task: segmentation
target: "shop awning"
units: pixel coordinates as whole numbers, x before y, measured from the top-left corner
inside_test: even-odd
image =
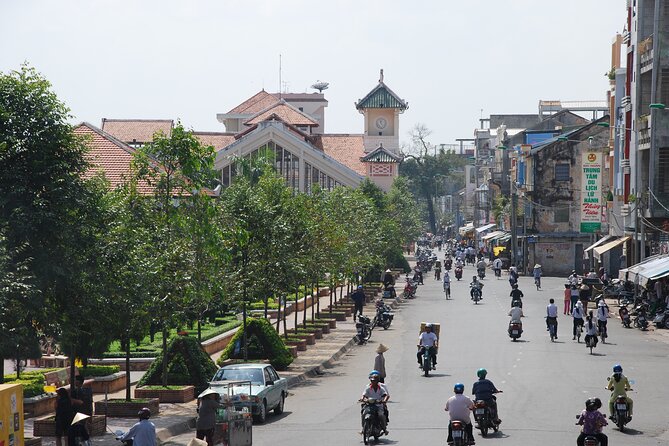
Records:
[[[506,242],[512,238],[512,237],[511,233],[506,233],[499,238],[497,240],[498,243],[502,242]]]
[[[642,285],[652,279],[654,280],[669,275],[669,255],[663,254],[647,258],[643,261],[628,268],[619,271],[619,278],[630,281],[642,283]]]
[[[496,226],[496,224],[488,224],[480,227],[476,228],[476,232],[479,233],[490,229]]]
[[[481,237],[481,240],[488,241],[494,240],[501,237],[506,234],[505,231],[494,231]]]
[[[459,228],[459,234],[462,235],[467,234],[465,233],[473,232],[475,229],[472,223],[468,223],[468,224]]]
[[[611,240],[611,239],[615,237],[611,235],[607,235],[602,238],[596,242],[585,249],[584,248],[584,252],[587,252]]]
[[[632,237],[626,236],[596,247],[594,249],[595,254],[599,256],[612,249],[624,243]]]

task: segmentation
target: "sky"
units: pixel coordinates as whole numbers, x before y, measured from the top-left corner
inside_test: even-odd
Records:
[[[428,140],[434,144],[454,144],[456,138],[472,138],[481,116],[537,113],[539,100],[606,100],[613,37],[622,31],[626,18],[626,0],[194,0],[0,0],[0,72],[7,73],[28,62],[50,81],[58,97],[71,109],[73,123],[85,121],[100,127],[102,118],[129,119],[180,119],[185,126],[199,131],[225,131],[216,118],[263,89],[278,92],[280,71],[284,92],[313,92],[310,86],[318,80],[327,82],[326,132],[331,133],[363,133],[363,119],[353,105],[377,85],[380,68],[384,69],[384,82],[410,105],[400,119],[400,141],[409,141],[409,131],[418,123],[432,130]]]

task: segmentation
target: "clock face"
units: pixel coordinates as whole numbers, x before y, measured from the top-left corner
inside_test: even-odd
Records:
[[[378,129],[383,129],[387,126],[387,122],[385,118],[381,117],[380,117],[376,119],[375,124]]]

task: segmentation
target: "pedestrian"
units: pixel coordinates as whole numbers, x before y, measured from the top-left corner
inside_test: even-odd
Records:
[[[582,303],[584,312],[587,312],[588,305],[590,297],[591,292],[589,286],[585,284],[582,284],[580,288],[579,295],[579,299]]]
[[[220,394],[209,387],[198,396],[197,405],[197,410],[198,416],[196,422],[196,438],[201,440],[205,439],[208,446],[214,446],[214,435],[217,409],[222,406],[220,399]]]
[[[92,388],[84,386],[84,376],[80,374],[75,377],[75,385],[71,393],[71,399],[74,407],[77,411],[90,416],[93,415],[93,397]]]
[[[572,313],[576,304],[579,300],[579,293],[578,286],[574,284],[570,284],[571,300],[571,306],[570,310]]]
[[[365,299],[365,296],[362,285],[358,285],[356,291],[352,292],[351,298],[354,303],[354,307],[353,320],[355,323],[358,312],[361,316]]]
[[[385,383],[386,372],[385,363],[385,358],[383,353],[389,350],[389,348],[383,344],[380,344],[376,350],[377,355],[374,362],[374,370],[378,371],[380,376],[379,383]]]
[[[450,277],[449,272],[447,269],[444,274],[443,281],[443,289],[445,294],[447,298],[450,298],[451,293],[450,288]]]
[[[547,316],[546,317],[547,331],[550,331],[550,326],[552,323],[555,327],[555,339],[558,339],[557,333],[558,327],[558,320],[557,322],[558,314],[558,309],[554,302],[553,298],[549,299],[549,304],[546,309]]]
[[[90,415],[79,412],[74,416],[69,429],[68,442],[68,446],[90,446],[90,436],[85,423],[90,417]]]
[[[571,286],[567,283],[566,285],[565,283],[564,296],[564,303],[563,314],[568,316],[571,312]]]
[[[64,436],[67,444],[69,441],[69,430],[75,414],[72,402],[68,390],[63,387],[59,387],[56,392],[55,430],[56,436],[56,446],[62,446],[62,437]]]

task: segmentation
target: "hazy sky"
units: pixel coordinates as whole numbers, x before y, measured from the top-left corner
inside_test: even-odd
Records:
[[[401,141],[417,122],[432,129],[431,143],[451,143],[457,138],[471,138],[481,114],[536,113],[539,99],[581,100],[605,98],[613,35],[622,31],[626,19],[625,0],[328,0],[0,0],[0,72],[18,69],[25,60],[45,76],[78,121],[87,121],[99,127],[101,118],[177,118],[194,130],[224,131],[215,114],[226,112],[263,88],[273,93],[279,90],[279,54],[282,58],[282,78],[289,92],[311,92],[310,86],[317,80],[328,81],[326,127],[328,133],[362,133],[363,120],[353,105],[376,85],[380,68],[384,69],[386,84],[410,104],[401,118]]]

